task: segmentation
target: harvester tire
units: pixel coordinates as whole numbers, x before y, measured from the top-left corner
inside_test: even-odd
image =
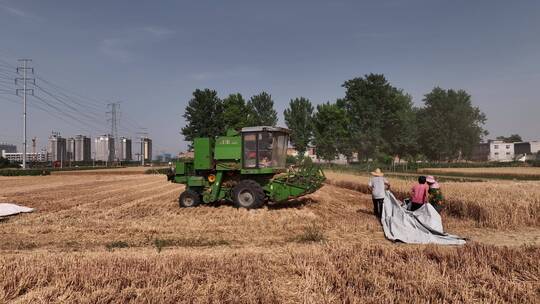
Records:
[[[256,182],[252,180],[242,180],[232,189],[233,199],[234,205],[238,208],[254,209],[259,208],[264,204],[266,196],[261,186]]]
[[[179,199],[179,203],[180,207],[188,208],[189,207],[195,207],[199,205],[201,200],[201,198],[200,194],[192,190],[186,190],[180,195]]]

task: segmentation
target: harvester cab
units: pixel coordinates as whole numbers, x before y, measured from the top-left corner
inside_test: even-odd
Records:
[[[274,127],[260,126],[243,128],[240,132],[229,129],[226,135],[215,138],[194,138],[194,154],[193,159],[181,160],[177,161],[168,176],[169,181],[186,185],[186,190],[179,196],[179,203],[181,207],[193,207],[203,203],[208,203],[224,200],[232,201],[236,206],[251,209],[260,207],[267,202],[280,202],[314,192],[321,187],[325,179],[323,172],[313,165],[287,169],[286,161],[289,136],[289,129]]]

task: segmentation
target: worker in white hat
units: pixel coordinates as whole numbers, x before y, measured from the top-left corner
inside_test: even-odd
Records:
[[[375,171],[371,172],[371,177],[369,181],[368,186],[372,194],[372,198],[374,210],[374,214],[380,219],[382,214],[382,209],[386,190],[390,188],[390,183],[384,178],[384,174],[378,167]]]

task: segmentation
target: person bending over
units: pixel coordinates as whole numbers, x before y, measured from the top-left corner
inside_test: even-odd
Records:
[[[441,191],[439,183],[436,180],[433,176],[427,176],[426,181],[429,186],[429,201],[431,205],[435,208],[437,212],[441,212],[444,206],[443,207],[443,202],[444,198]]]
[[[426,177],[424,176],[419,176],[418,181],[418,183],[413,186],[411,190],[410,197],[411,195],[411,211],[414,211],[418,209],[428,202],[428,193],[429,187],[426,183]]]

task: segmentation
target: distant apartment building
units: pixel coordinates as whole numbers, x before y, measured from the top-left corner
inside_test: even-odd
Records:
[[[146,137],[145,137],[141,139],[141,157],[143,157],[144,161],[151,161],[152,159],[152,141],[150,138]]]
[[[489,161],[490,151],[490,143],[480,143],[473,147],[473,148],[471,156],[471,160],[474,161],[478,161],[482,162]]]
[[[69,161],[80,162],[87,162],[91,161],[91,142],[90,138],[83,135],[78,135],[73,138],[67,138],[67,157]]]
[[[539,153],[540,149],[540,141],[531,141],[529,142],[524,142],[514,143],[514,147],[515,155],[516,160],[524,161],[531,160],[536,160],[540,155]]]
[[[492,141],[488,143],[490,144],[490,148],[489,161],[507,162],[512,161],[515,159],[514,147],[514,143],[506,143],[502,141]]]
[[[66,160],[70,162],[76,161],[75,160],[75,155],[74,157],[75,147],[75,142],[74,138],[70,138],[72,137],[66,139]]]
[[[12,162],[22,163],[23,159],[23,152],[8,153],[4,151],[6,150],[2,150],[1,156],[6,159]],[[26,158],[27,162],[46,162],[47,160],[47,154],[43,152],[33,153],[31,153],[27,152],[27,156]]]
[[[112,162],[115,157],[115,151],[114,138],[109,135],[102,135],[95,138],[94,146],[95,148],[95,160],[97,161]]]
[[[67,161],[67,150],[66,139],[62,137],[58,134],[52,134],[49,138],[47,150],[47,160],[51,162],[63,162]]]
[[[172,159],[172,154],[168,153],[163,153],[159,155],[157,155],[156,160],[158,162],[170,162]]]
[[[495,140],[489,140],[489,142],[477,144],[473,149],[471,160],[476,161],[489,161],[498,162],[521,161],[536,159],[537,155],[540,150],[540,142],[538,141],[523,142],[507,143],[503,141]]]
[[[17,148],[16,145],[8,144],[9,143],[4,143],[0,142],[0,154],[3,150],[6,153],[15,153],[17,152]]]
[[[163,153],[162,156],[164,162],[168,162],[172,160],[172,154],[168,153]]]
[[[74,139],[74,161],[79,162],[90,162],[91,160],[91,140],[89,137],[82,135],[77,135]]]
[[[132,140],[128,138],[124,137],[121,137],[120,140],[119,150],[117,155],[119,160],[122,161],[131,161],[132,159]]]

